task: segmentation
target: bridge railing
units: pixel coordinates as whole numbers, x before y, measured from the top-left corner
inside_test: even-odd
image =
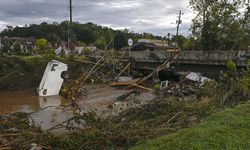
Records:
[[[229,61],[230,60],[237,60],[238,52],[236,51],[181,51],[180,54],[179,58],[180,62],[185,63],[206,64],[223,65]]]
[[[139,62],[163,62],[167,60],[167,59],[171,59],[178,58],[178,59],[180,63],[191,64],[199,64],[224,65],[230,60],[234,60],[236,61],[241,57],[239,56],[241,53],[237,51],[178,51],[180,52],[174,51],[129,51],[131,52],[125,51],[117,51],[113,53],[118,53],[115,55],[121,59],[125,59],[131,57],[136,61]],[[98,53],[108,53],[103,51]]]

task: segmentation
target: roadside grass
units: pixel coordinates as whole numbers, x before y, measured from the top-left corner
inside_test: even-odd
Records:
[[[154,150],[158,149],[171,150],[205,150],[203,149],[211,150],[209,149],[216,150],[223,150],[227,149],[234,150],[232,149],[239,150],[245,150],[250,149],[250,101],[247,102],[236,107],[231,109],[227,109],[224,111],[215,113],[199,124],[194,126],[190,128],[184,129],[174,133],[155,139],[146,141],[147,142],[130,149],[135,150],[149,150],[147,149]]]

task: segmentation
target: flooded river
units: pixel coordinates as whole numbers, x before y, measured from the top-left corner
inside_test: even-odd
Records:
[[[67,100],[60,96],[42,97],[37,96],[34,92],[36,90],[32,89],[25,89],[27,90],[9,91],[4,91],[0,92],[0,113],[5,114],[5,113],[20,112],[27,112],[27,113],[35,111],[48,106],[59,106],[64,104],[67,103]]]
[[[36,112],[29,115],[31,117],[36,126],[40,127],[45,130],[48,130],[57,125],[73,117],[74,108],[69,110],[65,110],[62,106],[68,105],[71,102],[67,100],[60,96],[40,97],[35,94],[33,89],[25,89],[27,90],[9,91],[0,92],[0,114],[6,114],[16,112],[27,112],[25,113]],[[121,90],[109,87],[110,86],[97,86],[91,85],[93,86],[87,86],[85,95],[80,99],[79,104],[81,110],[97,110],[97,112],[101,111],[101,112],[108,109],[108,105],[112,105],[117,97],[127,92],[129,90]],[[53,107],[47,107],[51,105]]]
[[[45,130],[49,130],[54,127],[74,117],[74,113],[77,109],[68,104],[71,102],[60,96],[40,97],[34,93],[34,89],[25,89],[27,90],[9,91],[0,92],[0,114],[6,114],[16,112],[21,112],[32,113],[29,115],[36,127],[40,127]],[[116,116],[124,110],[148,103],[144,101],[153,99],[155,97],[150,93],[142,93],[132,98],[134,101],[139,100],[141,103],[135,102],[134,105],[132,101],[125,102],[120,102],[116,99],[120,96],[130,91],[126,89],[118,89],[111,87],[107,85],[100,86],[94,85],[87,85],[89,86],[84,86],[85,92],[77,102],[79,107],[82,112],[91,112],[94,110],[98,116],[103,118],[111,116]],[[67,126],[66,122],[64,125]],[[72,122],[74,125],[75,126],[74,122]]]
[[[35,124],[36,126],[40,127],[45,130],[49,129],[54,126],[66,120],[67,120],[73,116],[72,112],[68,112],[64,111],[61,109],[59,109],[61,105],[66,105],[69,101],[60,96],[41,97],[37,96],[34,92],[34,89],[25,89],[27,90],[9,91],[0,92],[0,114],[4,114],[16,112],[24,112],[28,113],[32,112],[37,111],[37,112],[30,114],[30,116]],[[52,107],[55,106],[57,107]]]

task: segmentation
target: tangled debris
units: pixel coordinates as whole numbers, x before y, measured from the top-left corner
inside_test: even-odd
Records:
[[[162,93],[166,96],[174,96],[183,97],[193,95],[195,95],[200,88],[201,88],[199,83],[190,81],[184,81],[176,82],[172,81],[174,82],[169,82],[167,87],[166,87],[162,89]]]
[[[148,139],[154,138],[174,132],[180,129],[188,127],[199,122],[204,118],[213,112],[225,107],[232,107],[249,99],[250,91],[250,81],[249,79],[250,69],[243,73],[243,77],[239,78],[234,68],[230,72],[223,75],[221,80],[208,82],[202,85],[198,82],[187,80],[185,79],[178,82],[170,81],[166,87],[160,90],[158,97],[152,97],[140,91],[144,91],[149,87],[145,87],[141,84],[151,78],[161,70],[168,68],[173,61],[167,61],[145,77],[141,76],[137,79],[126,83],[114,82],[111,84],[127,89],[133,88],[137,90],[131,90],[115,99],[116,101],[109,106],[109,110],[103,112],[102,116],[107,116],[102,118],[93,110],[82,112],[78,109],[79,105],[73,101],[71,107],[76,107],[77,112],[69,119],[59,124],[52,127],[47,131],[43,131],[30,122],[29,114],[17,113],[6,115],[0,115],[0,149],[28,149],[36,147],[46,149],[126,149]],[[124,65],[118,69],[111,65],[114,55],[110,55],[103,59],[97,59],[90,65],[85,64],[79,78],[66,84],[63,90],[70,98],[74,100],[87,91],[81,87],[87,83],[104,83],[112,81],[125,73],[130,71],[125,71],[128,65]],[[49,131],[60,126],[64,126],[69,129],[68,133],[56,134]],[[79,128],[75,126],[70,126],[71,120],[80,124],[84,124],[84,128]],[[196,95],[196,97],[185,100],[180,99],[179,97],[184,97],[190,95]],[[144,95],[140,98],[140,94]]]
[[[86,124],[86,128],[73,130],[70,133],[54,134],[50,132],[44,132],[35,127],[30,124],[29,119],[26,114],[19,114],[1,115],[0,120],[0,125],[1,129],[0,132],[1,141],[0,148],[5,149],[30,149],[34,143],[38,146],[40,146],[44,149],[126,149],[146,140],[168,134],[176,131],[182,128],[186,128],[196,123],[221,107],[215,101],[220,94],[213,93],[220,85],[214,86],[214,82],[210,82],[204,86],[205,90],[200,91],[203,98],[200,100],[197,99],[181,100],[179,98],[162,96],[162,97],[155,98],[139,108],[132,108],[122,111],[119,116],[115,116],[104,119],[99,119],[94,112],[75,116],[74,120],[85,120]],[[128,97],[124,100],[130,102],[130,99],[134,99],[132,95]],[[238,93],[234,94],[234,98],[239,98],[243,101]],[[234,99],[235,103],[239,103],[238,99]],[[228,94],[226,91],[225,94],[219,96],[222,97]]]
[[[0,135],[3,139],[0,148],[28,149],[34,143],[43,147],[43,149],[94,149],[127,148],[132,146],[149,138],[153,138],[165,134],[176,131],[178,129],[189,126],[208,114],[208,111],[205,111],[204,106],[206,105],[200,105],[193,102],[183,102],[172,99],[161,100],[163,99],[155,99],[154,101],[140,108],[127,110],[118,117],[114,117],[107,120],[96,119],[95,114],[76,117],[75,120],[84,118],[88,124],[88,128],[80,129],[76,132],[60,134],[54,134],[47,132],[43,132],[36,128],[30,125],[29,120],[25,114],[20,115],[1,116],[1,125],[4,125],[1,130]],[[13,124],[13,116],[16,121],[22,122],[18,126]],[[13,137],[16,139],[14,143],[12,141]]]

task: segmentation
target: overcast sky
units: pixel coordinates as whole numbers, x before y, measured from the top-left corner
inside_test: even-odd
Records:
[[[141,32],[146,32],[164,36],[168,33],[175,34],[176,32],[176,21],[179,9],[185,13],[182,17],[183,23],[180,27],[180,34],[188,35],[191,21],[194,16],[193,12],[188,7],[188,0],[73,0],[73,20],[81,23],[92,22],[101,25],[110,27],[114,29],[122,29],[126,28],[133,31],[143,33]],[[8,25],[13,25],[11,26],[45,22],[60,22],[69,18],[69,0],[0,0],[0,31],[4,29]]]

